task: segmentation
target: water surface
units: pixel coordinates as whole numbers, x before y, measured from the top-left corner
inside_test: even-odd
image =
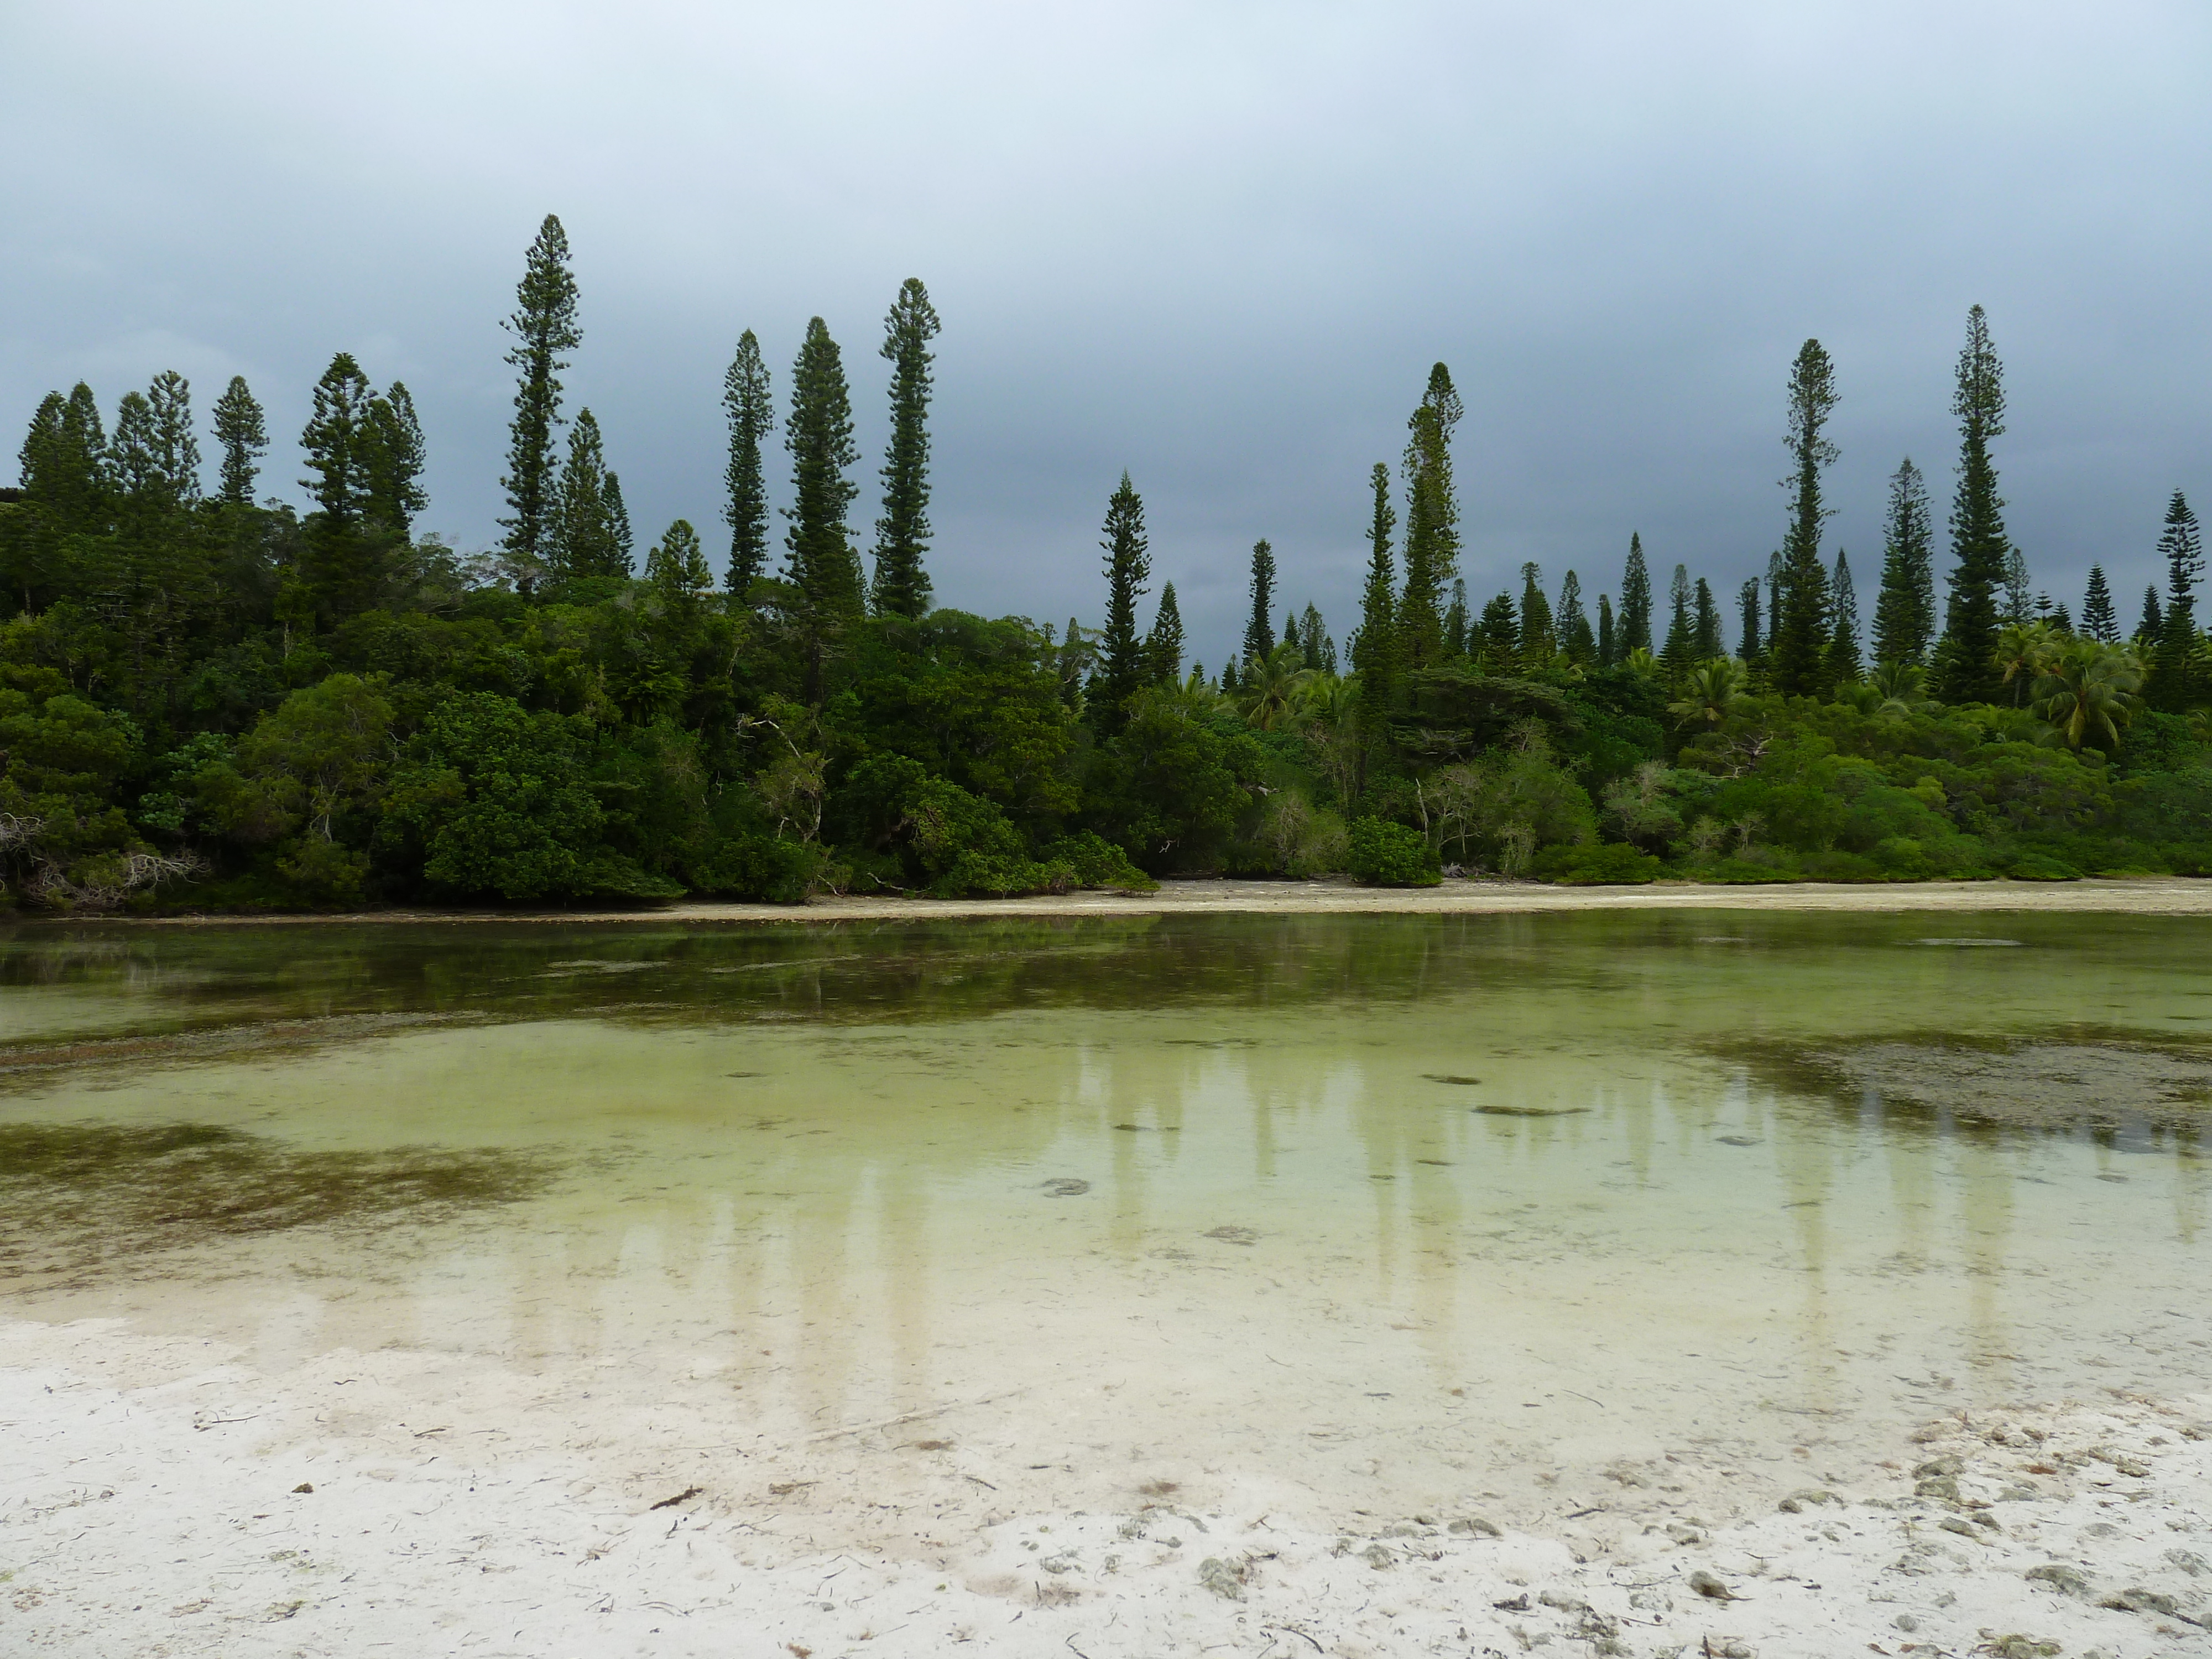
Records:
[[[2099,1390],[2203,1388],[2207,1176],[2198,1130],[2212,996],[2199,922],[2164,918],[1809,916],[1717,912],[1527,916],[1234,916],[692,928],[653,925],[19,929],[0,947],[0,1316],[127,1318],[135,1332],[216,1338],[273,1374],[333,1351],[416,1350],[553,1382],[568,1414],[670,1413],[755,1449],[947,1407],[934,1448],[987,1447],[1065,1505],[1145,1477],[1260,1482],[1290,1503],[1415,1506],[1480,1497],[1524,1517],[1667,1477],[1667,1460],[1827,1474],[1935,1413]],[[2032,1121],[2007,1121],[2002,1079],[2012,1064],[2042,1079]]]

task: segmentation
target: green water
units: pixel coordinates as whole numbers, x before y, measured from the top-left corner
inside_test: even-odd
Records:
[[[2212,1038],[2212,979],[2202,923],[2160,918],[1800,916],[1713,912],[1487,917],[1228,917],[699,928],[653,925],[21,928],[0,946],[0,1318],[123,1317],[138,1333],[213,1335],[272,1373],[334,1348],[427,1350],[518,1371],[623,1367],[634,1396],[762,1432],[866,1421],[957,1399],[1020,1395],[1007,1426],[1071,1462],[1116,1455],[1249,1463],[1319,1492],[1357,1474],[1418,1493],[1435,1458],[1459,1471],[1598,1462],[1691,1435],[1753,1457],[1985,1401],[2205,1386],[2206,1159],[2189,1090],[2142,1099],[2127,1055],[2188,1064]],[[2081,1120],[2027,1128],[1838,1082],[1829,1060],[1872,1042],[1938,1051],[1959,1042],[2070,1042],[2093,1058]]]

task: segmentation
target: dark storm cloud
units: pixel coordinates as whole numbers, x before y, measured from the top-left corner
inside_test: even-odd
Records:
[[[228,373],[246,373],[288,437],[332,350],[414,389],[431,438],[431,526],[470,547],[492,540],[510,384],[498,327],[538,217],[557,210],[574,244],[586,337],[568,387],[599,415],[642,533],[680,514],[718,530],[720,374],[738,331],[756,327],[780,374],[815,312],[844,344],[869,451],[883,434],[879,320],[902,276],[923,276],[942,313],[933,568],[941,603],[1057,619],[1100,610],[1096,526],[1123,466],[1146,496],[1158,580],[1176,580],[1199,655],[1215,664],[1235,636],[1249,542],[1274,540],[1287,604],[1318,599],[1340,635],[1352,617],[1368,465],[1395,456],[1431,361],[1449,362],[1469,407],[1458,446],[1469,586],[1480,600],[1528,559],[1611,589],[1632,527],[1662,574],[1680,560],[1729,592],[1779,540],[1782,380],[1799,342],[1821,337],[1841,377],[1832,533],[1871,590],[1883,477],[1907,452],[1948,492],[1950,371],[1971,302],[1988,307],[2013,399],[2000,453],[2011,526],[2040,584],[2072,602],[2093,557],[2139,594],[2167,490],[2212,488],[2204,397],[2208,19],[2202,6],[622,6],[89,5],[10,12],[0,27],[0,129],[12,161],[0,230],[0,411],[22,420],[47,388],[88,378],[104,404],[167,366],[192,377],[204,410]],[[281,444],[264,483],[289,490],[296,455]],[[873,518],[872,458],[855,528]]]

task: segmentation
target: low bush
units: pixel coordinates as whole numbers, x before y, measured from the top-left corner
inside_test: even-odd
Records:
[[[1537,878],[1559,884],[1577,885],[1613,884],[1650,884],[1664,872],[1660,860],[1625,843],[1585,843],[1550,848],[1537,855],[1531,867]]]
[[[1437,885],[1442,880],[1440,856],[1422,835],[1407,826],[1370,817],[1358,819],[1350,827],[1347,866],[1356,878],[1369,885],[1409,887]]]

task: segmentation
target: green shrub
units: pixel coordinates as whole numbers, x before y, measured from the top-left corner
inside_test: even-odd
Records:
[[[1440,856],[1419,833],[1407,826],[1370,817],[1356,820],[1349,833],[1348,869],[1361,883],[1372,885],[1407,887],[1437,885],[1442,880]]]
[[[693,887],[706,894],[781,903],[802,903],[823,874],[827,858],[819,845],[787,841],[763,833],[731,836],[718,842],[691,870]]]
[[[1589,843],[1551,848],[1536,855],[1531,872],[1541,879],[1568,885],[1622,884],[1649,884],[1656,879],[1664,868],[1658,859],[1625,843]]]
[[[2081,878],[2081,872],[2059,860],[2039,854],[2030,854],[2015,859],[2006,871],[2007,875],[2016,880],[2041,881],[2071,881]]]
[[[1073,884],[1083,888],[1144,891],[1155,890],[1159,884],[1131,863],[1124,850],[1089,830],[1053,841],[1042,850],[1041,861],[1046,865],[1065,864],[1073,874]]]

